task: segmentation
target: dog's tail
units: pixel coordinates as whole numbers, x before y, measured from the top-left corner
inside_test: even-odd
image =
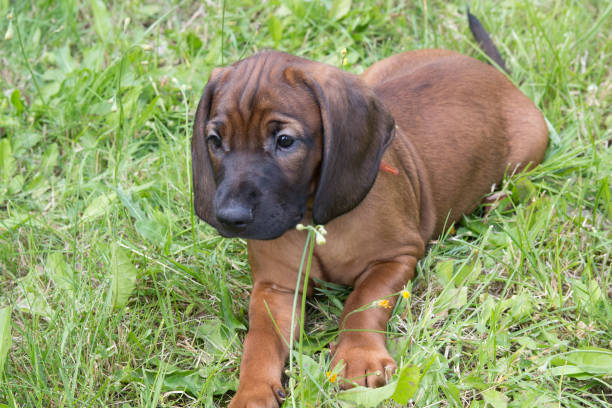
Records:
[[[472,33],[481,48],[489,58],[495,62],[501,69],[507,73],[509,73],[504,61],[501,56],[498,49],[493,42],[489,35],[480,22],[474,15],[470,13],[469,7],[467,7],[467,14],[469,26]]]

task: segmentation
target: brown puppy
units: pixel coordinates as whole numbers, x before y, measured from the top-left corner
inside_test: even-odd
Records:
[[[502,180],[505,173],[519,171],[542,161],[548,139],[547,128],[539,110],[498,70],[472,58],[446,50],[421,50],[396,55],[375,64],[359,77],[330,66],[278,52],[264,52],[212,72],[196,113],[192,146],[193,173],[196,213],[226,236],[246,237],[254,285],[249,308],[250,329],[246,337],[238,390],[230,407],[276,407],[284,397],[280,377],[289,350],[274,326],[289,340],[291,313],[300,258],[307,235],[292,228],[299,222],[327,225],[327,244],[315,248],[311,277],[354,287],[346,302],[332,364],[344,361],[343,377],[374,388],[385,383],[385,376],[374,373],[395,369],[395,363],[386,349],[384,333],[391,309],[377,308],[350,314],[355,309],[401,290],[415,274],[415,264],[423,256],[426,243],[439,235],[446,226],[475,209],[487,193]],[[379,171],[381,161],[389,171]]]

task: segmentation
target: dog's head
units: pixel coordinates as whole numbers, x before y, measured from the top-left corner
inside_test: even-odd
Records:
[[[195,214],[213,226],[224,236],[236,236],[252,239],[274,239],[301,221],[311,202],[313,223],[322,224],[356,207],[366,195],[375,181],[382,155],[394,136],[394,120],[382,103],[358,77],[333,67],[278,52],[264,52],[236,63],[230,67],[213,69],[197,109],[192,140],[192,159]]]

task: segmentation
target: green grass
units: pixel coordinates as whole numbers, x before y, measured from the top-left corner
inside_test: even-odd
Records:
[[[452,49],[482,58],[468,31],[463,1],[353,1],[352,12],[333,7],[347,1],[251,0],[223,1],[189,2],[17,1],[0,0],[0,169],[0,307],[10,312],[12,342],[3,342],[0,318],[0,407],[226,406],[236,388],[250,283],[244,241],[223,239],[192,214],[190,184],[190,141],[192,116],[210,70],[268,47],[341,66],[341,49],[347,49],[347,70],[358,73],[377,60],[404,50],[437,47]],[[612,7],[605,1],[471,1],[472,12],[481,18],[506,58],[513,80],[542,110],[551,126],[551,140],[545,163],[528,176],[509,179],[503,187],[511,197],[510,210],[500,205],[487,216],[475,213],[458,226],[455,234],[434,244],[419,265],[419,277],[410,284],[411,298],[398,306],[391,321],[389,343],[400,366],[415,365],[422,374],[411,406],[603,407],[612,402],[612,286],[611,186]],[[346,289],[330,286],[308,303],[303,373],[295,373],[297,406],[338,406],[335,385],[326,380],[329,341],[333,339]],[[9,352],[2,370],[3,350]]]

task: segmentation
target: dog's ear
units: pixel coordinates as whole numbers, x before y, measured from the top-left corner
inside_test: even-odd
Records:
[[[191,144],[194,203],[195,213],[201,218],[213,226],[217,224],[216,219],[213,213],[213,201],[216,190],[216,183],[209,155],[206,139],[206,124],[208,120],[213,101],[213,95],[225,68],[216,68],[212,70],[197,108],[193,128],[193,132]]]
[[[334,67],[318,64],[314,69],[306,71],[296,67],[290,67],[285,70],[285,76],[294,81],[299,78],[310,88],[318,103],[321,115],[323,138],[323,150],[320,176],[314,199],[313,210],[313,223],[322,224],[355,208],[365,197],[373,185],[378,173],[382,156],[385,150],[391,143],[395,133],[395,123],[391,114],[371,89],[359,77]]]

